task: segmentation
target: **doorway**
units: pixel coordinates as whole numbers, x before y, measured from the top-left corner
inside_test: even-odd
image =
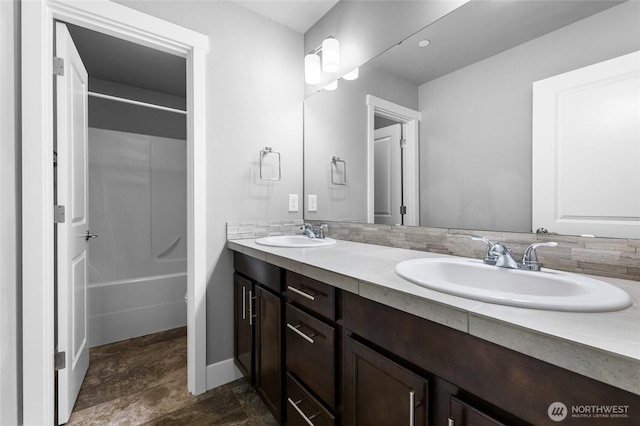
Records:
[[[187,257],[186,230],[186,60],[182,58],[70,24],[56,22],[56,56],[64,62],[62,73],[56,76],[57,124],[56,152],[59,165],[54,169],[63,190],[53,192],[64,196],[55,200],[56,205],[64,205],[69,214],[57,228],[57,351],[70,357],[58,375],[58,422],[65,423],[69,418],[89,362],[88,348],[186,326]],[[81,218],[88,237],[78,240],[86,250],[80,265],[67,258],[68,244],[76,240],[78,232],[65,231]],[[79,81],[71,58],[77,61],[87,82],[67,96],[64,81]],[[75,372],[82,347],[86,346],[83,371]],[[82,278],[84,282],[67,289],[68,276]],[[80,194],[80,207],[65,188],[76,188],[72,192]],[[82,104],[79,111],[68,113],[78,101]],[[84,126],[84,132],[66,131],[68,125],[74,129]],[[82,164],[69,173],[68,169],[79,160]],[[82,270],[80,275],[69,270]]]
[[[97,238],[91,239],[88,257],[88,285],[89,347],[97,346],[187,325],[185,308],[187,251],[186,236],[186,62],[183,58],[73,25],[67,24],[70,34],[88,73],[88,206],[90,230]]]
[[[22,6],[21,28],[22,36],[22,171],[23,224],[23,267],[23,420],[25,424],[52,424],[54,417],[54,336],[53,326],[54,310],[53,178],[53,81],[51,77],[53,52],[53,20],[63,21],[180,56],[187,60],[187,236],[188,340],[188,388],[191,393],[198,394],[206,391],[206,308],[205,304],[206,274],[206,209],[205,124],[206,108],[204,84],[205,80],[205,57],[209,44],[208,37],[108,1],[99,0],[90,2],[25,2]]]
[[[402,106],[368,94],[366,100],[368,117],[367,124],[367,223],[400,224],[410,226],[419,226],[419,156],[418,152],[420,112]],[[378,127],[387,127],[387,130],[396,129],[388,134],[381,135]],[[376,187],[376,182],[389,188],[382,190]],[[378,169],[384,170],[376,176]],[[390,155],[395,151],[395,156]]]

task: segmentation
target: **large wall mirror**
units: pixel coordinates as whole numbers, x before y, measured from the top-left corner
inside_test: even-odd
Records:
[[[305,202],[304,219],[313,220],[391,223],[428,227],[520,232],[532,232],[532,87],[535,82],[640,50],[640,3],[636,1],[480,1],[468,2],[360,67],[359,79],[351,81],[340,80],[336,91],[322,90],[306,98],[304,104],[304,199],[313,194],[318,201],[313,212]],[[393,156],[385,154],[407,143],[415,133],[417,147]],[[417,212],[377,222],[388,211],[399,212],[405,210]],[[394,180],[387,176],[399,168],[400,179]],[[538,161],[536,173],[544,173],[545,164]],[[381,177],[371,172],[374,168],[385,171]],[[414,199],[418,206],[406,205]]]

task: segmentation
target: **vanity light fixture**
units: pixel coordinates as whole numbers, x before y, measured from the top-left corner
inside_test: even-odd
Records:
[[[336,38],[330,37],[322,41],[322,67],[325,72],[329,73],[333,73],[338,71],[340,67],[339,48],[339,42]]]
[[[355,69],[345,74],[342,78],[346,80],[355,80],[358,78],[359,74],[359,68],[355,68]]]
[[[331,36],[323,41],[321,45],[318,46],[305,56],[305,82],[308,84],[318,84],[322,78],[322,71],[329,73],[334,73],[338,71],[340,67],[339,41],[335,38]],[[322,61],[321,63],[320,54],[322,51]]]
[[[316,53],[311,53],[305,56],[305,82],[308,84],[316,84],[320,82],[321,78],[321,71],[320,58]]]

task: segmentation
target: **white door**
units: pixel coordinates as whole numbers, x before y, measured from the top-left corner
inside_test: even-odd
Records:
[[[592,234],[601,237],[640,238],[640,51],[628,54],[533,83],[533,230],[545,228],[552,232],[571,235]]]
[[[58,352],[65,352],[65,366],[58,371],[58,409],[59,425],[68,421],[89,365],[87,310],[87,261],[89,237],[87,195],[88,180],[87,176],[88,90],[88,76],[66,26],[61,23],[56,23],[56,56],[64,61],[63,75],[56,76],[57,114],[57,204],[65,207],[64,223],[57,223],[57,302]]]
[[[401,206],[402,202],[402,170],[401,163],[402,153],[400,141],[401,137],[401,124],[396,124],[375,130],[374,141],[374,223],[391,225],[402,224]]]

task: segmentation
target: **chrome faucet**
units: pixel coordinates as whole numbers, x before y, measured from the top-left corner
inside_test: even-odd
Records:
[[[304,232],[303,233],[313,239],[325,239],[324,231],[328,229],[328,224],[322,224],[317,228],[312,225],[306,222],[300,229]]]
[[[517,262],[512,256],[512,251],[503,244],[499,243],[495,243],[485,237],[473,235],[471,239],[487,243],[487,250],[485,254],[484,263],[490,265],[511,269],[519,269],[533,271],[540,271],[540,266],[538,262],[536,248],[543,246],[555,247],[559,244],[555,242],[541,242],[531,244],[525,251],[521,262]]]

